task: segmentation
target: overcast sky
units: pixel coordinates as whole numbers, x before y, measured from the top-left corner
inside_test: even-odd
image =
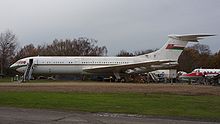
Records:
[[[99,41],[99,45],[105,45],[108,49],[108,55],[114,55],[123,49],[132,52],[138,50],[142,50],[159,48],[168,40],[167,35],[172,34],[204,33],[213,33],[218,35],[218,36],[205,39],[201,43],[209,45],[213,53],[220,50],[220,0],[0,0],[0,32],[3,32],[9,29],[17,35],[18,39],[19,45],[22,46],[32,43],[36,45],[41,44],[50,44],[55,38],[62,39],[66,38],[70,39],[80,37],[84,37],[93,38]]]

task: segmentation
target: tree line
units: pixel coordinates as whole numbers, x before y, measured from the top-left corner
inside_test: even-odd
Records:
[[[179,65],[178,70],[182,70],[187,72],[191,72],[193,69],[200,68],[213,68],[220,69],[220,50],[217,52],[213,54],[212,54],[210,49],[208,45],[200,44],[199,43],[192,46],[185,48],[181,55],[180,54],[179,61],[178,59]]]
[[[29,44],[24,46],[16,52],[15,59],[16,60],[27,57],[34,56],[103,56],[107,55],[107,48],[104,46],[98,46],[97,43],[98,41],[96,40],[83,37],[81,37],[77,39],[64,39],[66,40],[60,39],[61,40],[55,39],[51,44],[45,45],[38,45],[36,48],[33,44]]]
[[[13,63],[22,58],[33,56],[107,56],[107,50],[106,46],[99,46],[97,40],[92,39],[84,37],[77,38],[71,39],[55,39],[52,43],[45,45],[39,45],[35,46],[32,44],[28,44],[20,48],[18,48],[17,40],[16,35],[10,31],[6,31],[0,34],[0,50],[1,74],[6,74],[6,75],[11,73],[9,67]],[[189,72],[196,68],[220,68],[220,51],[212,54],[210,49],[208,45],[200,44],[195,44],[195,45],[185,48],[178,61],[179,63],[178,70]],[[135,56],[152,52],[158,49],[148,49],[146,50],[131,52],[125,50],[121,50],[116,56]]]

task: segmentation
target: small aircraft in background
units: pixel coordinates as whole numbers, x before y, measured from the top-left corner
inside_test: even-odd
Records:
[[[179,77],[182,78],[193,78],[191,79],[195,78],[193,79],[197,78],[208,77],[212,77],[216,76],[220,74],[220,69],[195,69],[190,73],[183,74]]]
[[[207,80],[218,80],[218,84],[219,83],[220,75],[220,69],[195,69],[190,73],[181,73],[183,74],[179,76],[179,80],[186,81],[195,82],[202,83],[206,83]]]

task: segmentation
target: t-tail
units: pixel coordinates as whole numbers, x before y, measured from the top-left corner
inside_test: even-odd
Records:
[[[178,61],[178,59],[183,50],[186,46],[188,42],[197,42],[205,37],[214,36],[216,35],[208,34],[189,34],[187,35],[170,35],[168,36],[169,38],[165,45],[160,49],[154,52],[147,54],[145,54],[137,57],[139,57],[146,58],[150,60],[163,60]]]

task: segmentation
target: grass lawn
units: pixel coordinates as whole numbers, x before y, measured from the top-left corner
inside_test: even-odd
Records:
[[[76,111],[97,112],[127,113],[147,115],[165,116],[184,117],[196,118],[211,119],[215,119],[220,120],[220,96],[186,96],[180,95],[158,94],[151,94],[129,93],[73,93],[51,92],[6,92],[0,91],[0,106],[18,107],[29,108],[36,108],[57,109],[72,110]]]
[[[12,81],[11,77],[3,77],[5,78],[0,78],[0,83],[8,83],[12,82]]]

